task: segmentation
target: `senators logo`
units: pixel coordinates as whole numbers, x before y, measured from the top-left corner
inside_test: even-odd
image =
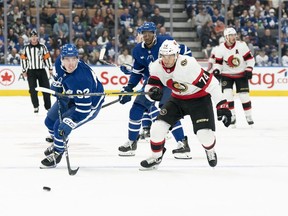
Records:
[[[177,82],[173,82],[173,88],[179,91],[179,92],[183,92],[187,91],[188,88],[187,85],[186,85],[182,83]]]
[[[240,61],[239,58],[236,57],[232,55],[233,56],[230,56],[226,62],[229,67],[234,68],[239,66],[240,65]]]

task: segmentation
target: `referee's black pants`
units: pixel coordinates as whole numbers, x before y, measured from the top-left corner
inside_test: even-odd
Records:
[[[35,89],[37,86],[37,79],[40,87],[50,88],[50,85],[46,70],[44,69],[34,69],[36,70],[29,69],[27,72],[27,76],[29,88],[29,91],[32,103],[34,107],[35,108],[39,107],[38,93]],[[51,108],[51,103],[50,94],[44,93],[43,92],[44,106],[46,110],[47,110]]]

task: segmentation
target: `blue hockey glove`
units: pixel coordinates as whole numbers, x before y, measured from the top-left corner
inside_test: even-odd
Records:
[[[216,107],[217,109],[217,113],[218,121],[222,121],[225,126],[228,127],[231,123],[231,117],[232,115],[230,110],[229,109],[228,103],[227,100],[223,100],[219,102]]]
[[[248,79],[252,79],[252,74],[253,68],[251,67],[247,67],[244,72],[246,78]]]
[[[51,89],[52,90],[56,92],[61,93],[63,92],[63,86],[61,82],[57,81],[53,81],[50,87]]]
[[[121,64],[120,69],[124,74],[129,75],[132,73],[131,71],[126,68],[126,66],[122,65]]]
[[[160,101],[163,95],[163,93],[162,89],[159,88],[154,86],[155,87],[153,87],[149,89],[149,93],[152,93],[150,94],[149,95],[151,99],[156,101]]]
[[[77,124],[72,120],[69,118],[64,118],[62,122],[62,123],[59,124],[58,131],[59,135],[61,136],[65,135],[66,137],[71,133],[72,129],[76,128]]]
[[[133,96],[129,95],[120,95],[119,98],[119,102],[122,104],[124,104],[130,101],[131,101],[131,97]],[[133,86],[130,84],[126,85],[128,86],[124,86],[122,91],[120,92],[133,92]]]

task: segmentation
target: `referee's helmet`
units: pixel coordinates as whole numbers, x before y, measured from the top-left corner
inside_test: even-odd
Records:
[[[61,58],[70,57],[76,57],[78,58],[79,53],[77,47],[73,44],[66,44],[62,47],[61,54]]]

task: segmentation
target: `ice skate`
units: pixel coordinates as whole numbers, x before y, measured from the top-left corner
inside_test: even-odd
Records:
[[[251,115],[247,116],[246,117],[247,123],[252,126],[254,123],[254,122]]]
[[[155,157],[151,157],[145,160],[141,161],[140,166],[141,164],[141,168],[138,169],[142,171],[146,170],[150,170],[157,169],[159,165],[162,161],[163,156],[166,151],[166,148],[163,148],[162,155],[160,157],[156,158]]]
[[[151,138],[150,137],[150,127],[146,127],[148,128],[143,128],[142,132],[140,134],[140,139],[142,140]]]
[[[215,167],[217,164],[217,155],[214,149],[209,149],[211,150],[205,150],[208,162],[211,167]]]
[[[119,152],[118,156],[135,156],[135,152],[137,148],[137,143],[139,139],[140,135],[139,137],[138,135],[137,140],[133,141],[129,140],[123,145],[118,148]]]
[[[49,143],[53,143],[54,141],[53,137],[50,135],[46,137],[45,140],[45,141]]]
[[[175,148],[172,152],[174,156],[175,159],[192,159],[190,152],[190,148],[188,144],[188,139],[186,135],[182,141],[178,141],[178,146],[176,150]]]
[[[41,161],[42,165],[46,166],[47,167],[56,167],[57,164],[61,161],[63,153],[60,153],[56,151],[54,151],[44,159]]]
[[[231,123],[229,127],[232,128],[236,128],[236,117],[237,116],[233,115],[231,117]]]
[[[47,156],[53,153],[54,151],[54,143],[48,147],[44,152],[44,155]]]
[[[34,113],[39,113],[39,107],[35,108],[34,109]]]

